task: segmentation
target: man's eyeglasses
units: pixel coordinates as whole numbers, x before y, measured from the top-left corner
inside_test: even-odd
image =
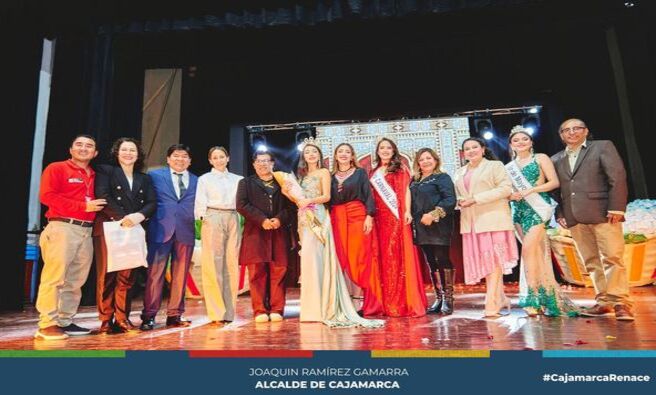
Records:
[[[274,161],[266,159],[259,159],[254,161],[256,162],[254,163],[259,164],[268,164]]]
[[[573,132],[577,133],[587,128],[584,126],[574,126],[572,127],[560,129],[560,133],[568,133]]]

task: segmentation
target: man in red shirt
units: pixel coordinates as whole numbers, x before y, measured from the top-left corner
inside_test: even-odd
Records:
[[[71,335],[85,335],[91,333],[88,329],[77,326],[72,320],[77,312],[81,296],[81,288],[87,279],[92,261],[93,251],[91,233],[96,212],[101,210],[106,203],[105,199],[95,199],[94,192],[95,173],[89,165],[91,160],[98,155],[94,138],[87,135],[79,135],[73,141],[69,150],[71,156],[69,160],[52,163],[46,167],[42,175],[40,190],[40,201],[49,208],[45,215],[48,220],[48,224],[40,235],[40,246],[44,262],[36,305],[40,315],[39,328],[34,337],[46,340],[57,340],[64,339]]]

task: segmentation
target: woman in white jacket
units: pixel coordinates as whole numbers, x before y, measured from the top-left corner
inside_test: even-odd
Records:
[[[477,284],[482,278],[486,278],[485,317],[498,317],[502,307],[510,308],[510,301],[505,295],[503,287],[503,274],[510,274],[518,261],[518,251],[513,231],[514,227],[509,204],[509,198],[512,192],[512,183],[505,170],[503,163],[497,160],[481,138],[472,137],[465,140],[462,147],[467,165],[458,170],[455,183],[458,205],[461,211],[460,232],[463,238],[463,263],[466,284]]]

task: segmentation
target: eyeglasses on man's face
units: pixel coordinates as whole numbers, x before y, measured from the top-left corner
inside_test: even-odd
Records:
[[[259,164],[268,164],[273,162],[272,160],[266,159],[259,159],[254,161],[256,162],[254,163]]]
[[[560,130],[561,131],[559,132],[564,134],[574,132],[572,133],[577,133],[587,128],[584,126],[574,126],[572,127],[564,128]]]

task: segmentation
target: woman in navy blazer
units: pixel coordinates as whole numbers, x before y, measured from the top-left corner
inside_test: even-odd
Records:
[[[134,272],[130,269],[107,273],[107,251],[102,223],[109,221],[120,221],[122,226],[144,226],[144,221],[151,217],[156,209],[156,196],[150,178],[142,172],[144,164],[144,153],[137,140],[130,138],[119,138],[111,148],[112,165],[100,165],[96,171],[95,195],[107,200],[107,205],[97,214],[93,232],[94,247],[97,269],[97,306],[101,323],[100,333],[112,332],[123,333],[133,328],[129,318],[131,307],[130,289],[134,282]]]

